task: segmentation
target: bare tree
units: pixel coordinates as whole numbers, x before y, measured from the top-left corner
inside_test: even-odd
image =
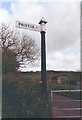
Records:
[[[0,28],[0,47],[2,48],[2,52],[3,54],[7,52],[6,51],[10,49],[10,50],[14,50],[13,51],[17,56],[17,60],[18,62],[23,64],[27,61],[32,63],[34,62],[39,58],[40,54],[39,49],[35,43],[36,42],[32,39],[31,38],[31,37],[26,34],[22,33],[21,34],[15,30],[11,28],[10,27],[10,26],[3,24],[2,24]]]
[[[16,51],[18,59],[20,62],[26,62],[27,61],[32,63],[37,60],[40,54],[39,55],[39,50],[36,44],[35,45],[35,41],[31,39],[28,35],[24,34],[22,34],[22,36],[20,38],[19,43],[18,41],[16,45],[15,48],[16,46]]]

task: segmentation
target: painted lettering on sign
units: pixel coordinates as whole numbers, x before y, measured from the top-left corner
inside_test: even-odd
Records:
[[[38,25],[33,24],[25,23],[18,21],[16,21],[16,27],[26,29],[36,31],[40,32],[40,26]]]

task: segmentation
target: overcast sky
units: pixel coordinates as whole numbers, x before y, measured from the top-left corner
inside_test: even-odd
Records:
[[[38,24],[38,23],[42,17],[44,17],[48,23],[46,25],[47,30],[46,33],[46,48],[47,56],[46,54],[47,64],[46,62],[47,70],[80,70],[80,1],[74,0],[65,0],[30,0],[32,2],[29,2],[29,0],[11,0],[12,1],[6,0],[1,0],[0,3],[0,24],[3,22],[15,25],[15,21],[18,20],[24,22]],[[40,33],[38,32],[31,31],[27,30],[23,30],[25,31],[33,37],[38,45],[40,46],[41,41],[40,38]],[[34,66],[28,65],[27,68],[22,69],[26,71],[31,70],[32,72],[32,70],[36,71],[37,70],[41,70],[40,61],[37,66]],[[20,29],[16,28],[17,29],[20,31],[21,31]]]

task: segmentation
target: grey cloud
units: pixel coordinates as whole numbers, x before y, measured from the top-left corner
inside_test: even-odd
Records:
[[[80,18],[79,3],[69,3],[71,4],[66,3],[56,4],[54,3],[49,5],[51,6],[47,9],[46,7],[45,10],[46,10],[45,13],[46,19],[48,19],[47,30],[47,45],[48,53],[52,52],[53,51],[59,51],[70,47],[74,47],[75,43],[79,46],[76,47],[79,47],[80,41]]]

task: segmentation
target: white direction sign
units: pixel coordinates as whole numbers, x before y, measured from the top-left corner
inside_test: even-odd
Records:
[[[41,30],[40,26],[38,25],[28,23],[19,21],[16,21],[16,27],[20,28],[25,29],[36,31],[40,32]]]

